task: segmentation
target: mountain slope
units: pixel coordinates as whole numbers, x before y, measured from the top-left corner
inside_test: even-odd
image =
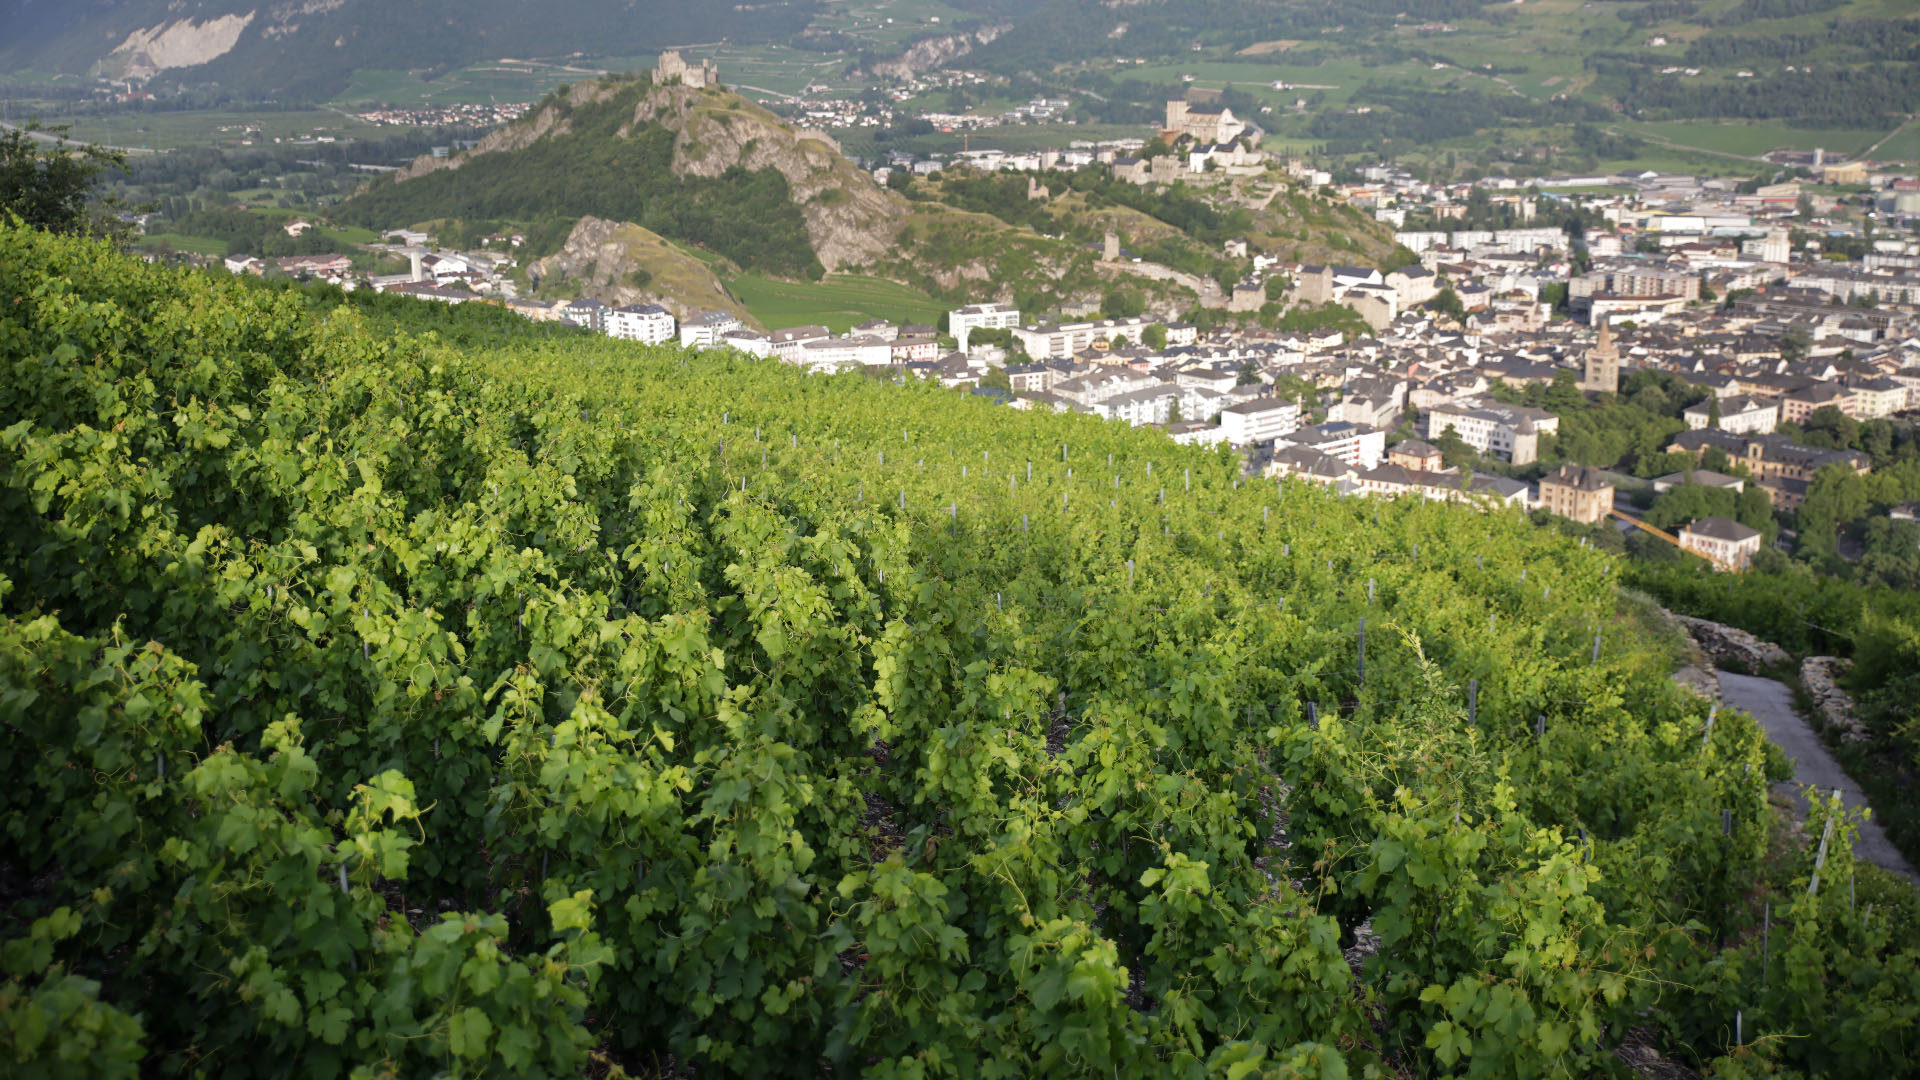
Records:
[[[54,0],[0,0],[0,68],[148,77],[156,74],[194,84],[216,83],[245,96],[324,101],[345,88],[355,70],[442,70],[501,56],[560,55],[585,50],[597,55],[634,55],[681,43],[727,38],[739,43],[781,39],[806,27],[818,5],[816,0],[766,0],[749,5],[679,3],[674,0],[474,0],[456,5],[355,0],[105,0],[85,4]]]
[[[635,223],[678,244],[703,246],[748,270],[791,278],[867,269],[949,301],[1018,300],[1032,311],[1096,307],[1116,275],[1099,267],[1087,247],[935,202],[912,202],[878,184],[844,158],[829,137],[791,128],[770,112],[723,89],[654,84],[644,76],[610,78],[557,91],[526,116],[464,153],[443,159],[425,158],[371,185],[339,209],[338,217],[377,228],[448,218],[514,220],[529,223],[563,218],[564,228],[539,230],[556,238],[585,216]],[[1196,297],[1168,283],[1136,284],[1159,311],[1184,312]]]
[[[751,324],[758,323],[704,262],[656,234],[635,224],[585,217],[574,227],[561,251],[535,261],[529,269],[544,295],[576,291],[611,304],[660,303],[682,319],[711,310],[727,310]]]

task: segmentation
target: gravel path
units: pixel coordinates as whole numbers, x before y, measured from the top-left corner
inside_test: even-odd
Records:
[[[1844,802],[1850,809],[1869,805],[1863,792],[1833,759],[1807,721],[1796,712],[1791,691],[1780,681],[1722,671],[1717,673],[1725,702],[1750,713],[1761,723],[1769,739],[1784,750],[1795,767],[1795,780],[1776,785],[1776,789],[1792,795],[1803,818],[1807,808],[1798,786],[1811,783],[1824,792],[1839,788]],[[1855,850],[1858,856],[1920,884],[1920,877],[1885,835],[1877,821],[1871,819],[1862,826]]]

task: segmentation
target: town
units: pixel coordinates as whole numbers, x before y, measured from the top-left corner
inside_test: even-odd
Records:
[[[1298,475],[1357,496],[1413,495],[1542,509],[1575,522],[1642,529],[1730,569],[1747,566],[1762,546],[1762,530],[1714,514],[1667,532],[1644,518],[1650,500],[1682,483],[1762,493],[1773,510],[1797,510],[1820,469],[1872,470],[1868,453],[1794,441],[1810,427],[1872,422],[1920,409],[1920,243],[1908,227],[1920,218],[1920,179],[1814,153],[1789,179],[1767,184],[1654,173],[1432,184],[1385,163],[1343,181],[1297,157],[1259,150],[1260,131],[1220,106],[1169,101],[1161,154],[1148,139],[1010,154],[994,151],[873,163],[873,174],[1097,167],[1133,184],[1206,186],[1236,177],[1263,177],[1373,214],[1416,261],[1391,269],[1291,262],[1255,253],[1248,278],[1227,291],[1202,282],[1223,314],[1204,330],[1172,309],[1106,319],[1085,311],[1037,313],[992,300],[952,308],[938,326],[870,321],[837,335],[822,324],[756,329],[733,313],[523,296],[511,273],[519,235],[494,235],[477,251],[442,250],[428,234],[396,229],[374,248],[409,263],[407,272],[364,277],[341,255],[273,259],[272,270],[446,303],[482,302],[624,340],[774,357],[814,372],[929,379],[1010,408],[1084,412],[1135,426],[1155,425],[1180,444],[1220,444],[1244,455],[1249,472]],[[1650,388],[1689,399],[1635,462],[1686,463],[1660,475],[1630,475],[1612,454],[1548,470],[1569,419]],[[1244,315],[1266,305],[1343,316],[1320,330],[1265,329]],[[1110,233],[1102,259],[1131,273],[1165,269],[1133,266]],[[266,261],[230,257],[228,270],[264,273]],[[1228,242],[1229,255],[1248,256],[1245,242]]]

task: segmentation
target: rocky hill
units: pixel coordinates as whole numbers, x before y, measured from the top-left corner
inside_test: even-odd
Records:
[[[1122,281],[1169,314],[1187,309],[1198,298],[1170,282],[1146,282],[1100,265],[1088,246],[932,200],[910,200],[876,183],[823,134],[795,129],[765,109],[721,88],[654,82],[646,76],[610,78],[557,91],[521,119],[450,159],[423,157],[393,176],[374,182],[340,209],[341,218],[379,228],[449,218],[510,220],[528,224],[563,219],[548,235],[571,237],[582,219],[631,223],[672,244],[705,249],[746,270],[790,279],[858,269],[916,286],[945,301],[1016,300],[1031,309],[1086,310]],[[562,262],[581,269],[600,260],[577,249]],[[643,244],[629,261],[645,264],[655,247]],[[597,228],[588,231],[588,246],[598,244]],[[620,275],[609,272],[588,275],[609,281]],[[710,293],[704,282],[692,294]]]
[[[577,223],[560,251],[535,261],[529,268],[531,278],[542,295],[581,294],[615,305],[659,303],[682,319],[710,310],[726,310],[754,325],[759,325],[704,262],[655,233],[629,222],[616,222],[588,216]]]

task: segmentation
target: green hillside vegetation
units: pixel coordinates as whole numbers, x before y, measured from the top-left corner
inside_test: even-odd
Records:
[[[741,275],[728,280],[728,288],[761,324],[775,328],[811,324],[823,325],[838,334],[871,319],[884,319],[898,324],[913,323],[937,325],[947,309],[923,293],[895,282],[862,275],[831,275],[817,282],[782,281],[754,275]]]
[[[636,223],[671,240],[706,247],[747,269],[794,277],[817,277],[822,271],[784,176],[772,167],[749,171],[736,166],[713,179],[676,175],[672,168],[676,132],[658,123],[635,123],[635,108],[651,84],[644,78],[628,82],[606,98],[575,106],[563,92],[549,96],[538,108],[556,111],[568,126],[517,151],[473,156],[457,169],[442,170],[401,182],[381,179],[335,211],[340,219],[379,228],[436,218],[481,218],[533,221],[593,216]]]
[[[1235,458],[1089,418],[1016,413],[932,387],[808,375],[776,362],[639,347],[528,326],[488,338],[507,315],[147,268],[88,243],[0,230],[0,822],[6,1059],[24,1075],[90,1074],[571,1076],[616,1073],[1109,1076],[1595,1075],[1631,1029],[1652,1030],[1678,1060],[1723,1076],[1780,1066],[1826,1076],[1883,1076],[1920,1051],[1920,919],[1911,892],[1852,858],[1854,820],[1817,801],[1804,834],[1780,834],[1766,791],[1779,766],[1750,717],[1708,706],[1670,682],[1671,638],[1614,588],[1617,563],[1506,511],[1341,499],[1313,486],[1246,481]],[[1341,953],[1366,924],[1380,947],[1353,965]]]
[[[712,262],[635,224],[583,220],[565,250],[517,269],[542,298],[570,298],[584,295],[613,304],[664,302],[675,312],[725,310],[752,322],[755,314],[722,281],[719,274],[738,270],[729,263],[714,256]]]

